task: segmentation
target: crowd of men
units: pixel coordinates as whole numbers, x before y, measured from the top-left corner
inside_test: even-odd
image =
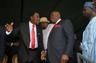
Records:
[[[5,27],[0,27],[0,63],[2,63],[6,51],[7,57],[8,55],[7,62],[8,63],[12,63],[14,62],[13,60],[15,54],[19,60],[15,60],[19,63],[76,63],[73,61],[77,59],[73,59],[72,61],[74,44],[75,42],[74,29],[70,19],[62,19],[59,11],[52,11],[50,14],[50,22],[46,16],[40,18],[40,16],[38,12],[34,12],[32,11],[29,21],[24,22],[19,24],[19,26],[18,27],[14,27],[14,22],[6,23]],[[87,18],[91,20],[90,21],[85,30],[83,34],[83,38],[82,40],[81,47],[82,53],[84,57],[91,60],[93,62],[91,63],[96,63],[96,59],[95,61],[96,55],[95,43],[96,39],[96,28],[95,30],[96,22],[96,10],[94,4],[94,2],[85,2],[83,12],[84,16],[89,17]],[[85,61],[82,62],[86,63]]]

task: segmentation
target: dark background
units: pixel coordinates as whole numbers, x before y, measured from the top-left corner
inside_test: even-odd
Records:
[[[72,21],[74,28],[75,32],[79,38],[80,38],[82,34],[82,30],[83,31],[85,27],[88,22],[83,16],[82,11],[84,2],[89,0],[0,0],[0,25],[4,25],[5,23],[9,21],[13,21],[18,25],[19,22],[23,22],[28,20],[30,18],[28,18],[31,14],[31,12],[35,10],[40,12],[40,16],[42,17],[43,16],[47,16],[49,19],[49,15],[50,11],[55,10],[53,9],[58,10],[61,12],[62,16],[63,19],[67,18],[72,20]]]

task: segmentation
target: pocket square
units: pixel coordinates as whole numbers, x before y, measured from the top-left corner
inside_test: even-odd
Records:
[[[60,24],[56,24],[55,23],[54,28],[58,28],[62,26]]]

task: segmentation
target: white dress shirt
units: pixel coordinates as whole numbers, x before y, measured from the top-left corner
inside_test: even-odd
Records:
[[[55,23],[57,24],[62,20],[60,19]]]
[[[49,24],[47,28],[43,30],[43,41],[44,49],[46,50],[47,49],[47,45],[48,39],[50,32],[52,29],[54,25],[55,24]]]
[[[32,25],[33,25],[29,20],[29,25],[30,37],[30,41],[29,48],[33,48],[31,47],[32,43],[32,27],[33,29]],[[37,33],[36,25],[34,26],[35,36],[35,48],[38,48],[38,44]]]

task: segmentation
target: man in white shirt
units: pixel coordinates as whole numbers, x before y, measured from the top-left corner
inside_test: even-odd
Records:
[[[49,22],[47,18],[46,17],[42,17],[40,20],[40,23],[43,29],[43,39],[44,49],[47,50],[47,47],[48,37],[52,28],[53,28],[54,24],[49,24]]]
[[[54,25],[55,24],[49,24],[49,22],[47,18],[48,17],[41,17],[40,22],[40,24],[43,30],[42,33],[43,31],[43,44],[45,52],[46,53],[43,52],[42,54],[45,54],[45,57],[43,56],[44,57],[43,60],[46,60],[46,57],[47,53],[46,55],[47,49],[48,38],[50,33],[50,32],[52,29]]]

